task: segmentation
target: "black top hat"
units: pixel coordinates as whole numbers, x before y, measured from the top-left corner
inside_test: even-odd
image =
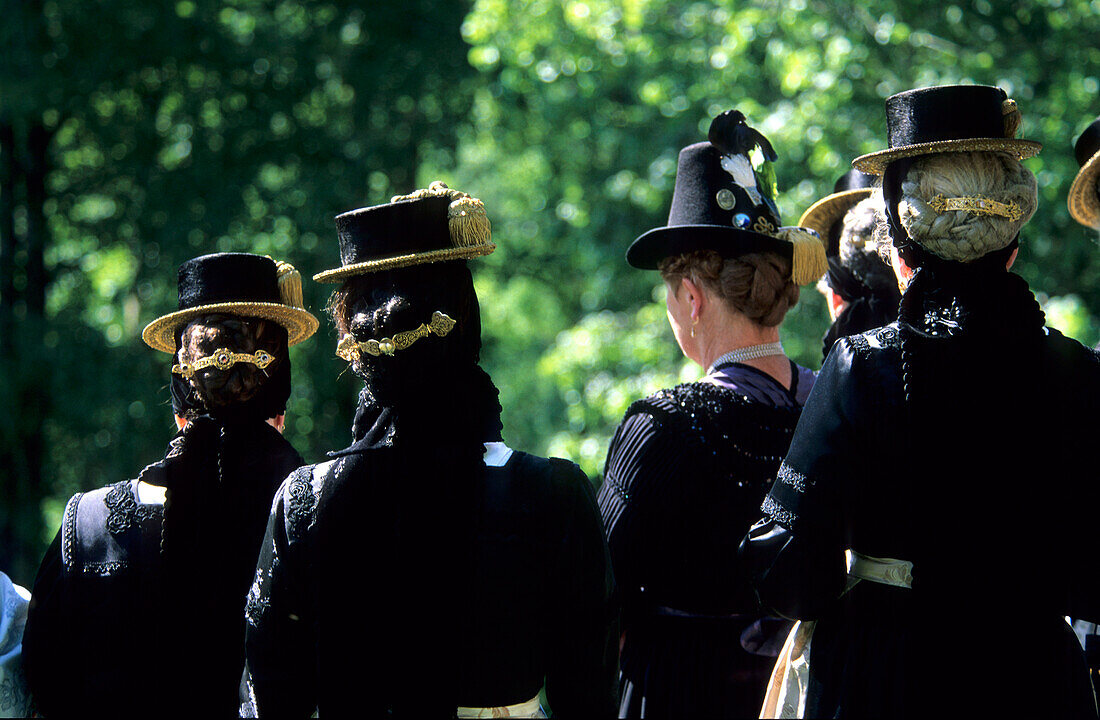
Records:
[[[496,247],[491,241],[491,227],[482,202],[465,193],[450,189],[444,183],[436,181],[430,187],[405,196],[395,196],[390,203],[350,211],[335,217],[340,248],[341,267],[315,274],[313,280],[324,283],[334,283],[356,275],[426,263],[469,258],[492,253]]]
[[[1081,168],[1070,189],[1067,201],[1070,213],[1078,222],[1085,226],[1100,229],[1100,188],[1097,183],[1100,178],[1100,116],[1082,132],[1075,145],[1075,156]]]
[[[914,89],[890,96],[886,101],[886,109],[889,149],[857,157],[852,164],[857,170],[876,175],[882,175],[887,165],[899,159],[948,152],[996,151],[1010,153],[1020,160],[1037,155],[1043,146],[1037,142],[1014,138],[1022,118],[1015,102],[999,87],[978,85],[953,85]]]
[[[142,335],[144,341],[152,348],[171,353],[176,353],[179,329],[192,319],[201,315],[216,313],[268,319],[284,327],[288,333],[288,344],[293,345],[306,339],[315,332],[319,324],[318,319],[304,308],[300,274],[288,263],[275,261],[269,257],[243,253],[218,253],[198,257],[185,262],[178,268],[178,311],[159,317],[144,328]]]
[[[673,198],[667,225],[650,230],[636,239],[628,249],[626,259],[632,266],[642,269],[656,269],[661,259],[698,250],[713,250],[726,259],[751,253],[771,251],[792,259],[792,275],[799,284],[814,282],[825,270],[824,248],[820,239],[799,228],[782,228],[774,198],[774,176],[768,163],[777,157],[768,140],[746,124],[743,113],[730,109],[714,119],[708,133],[709,141],[690,145],[680,151]],[[758,149],[764,161],[754,164],[749,155]]]
[[[798,223],[799,226],[811,228],[826,240],[826,253],[830,256],[837,255],[839,234],[833,232],[834,225],[854,206],[872,194],[877,183],[877,176],[864,173],[853,168],[841,176],[835,183],[833,193],[817,201],[804,212]]]

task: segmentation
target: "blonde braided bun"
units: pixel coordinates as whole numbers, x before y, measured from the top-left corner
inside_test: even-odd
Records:
[[[926,156],[916,160],[903,181],[898,208],[900,222],[911,239],[936,256],[950,261],[969,262],[1009,245],[1035,211],[1037,204],[1037,188],[1035,176],[1011,155],[998,152],[961,152]],[[1000,216],[980,214],[965,210],[937,211],[927,203],[938,194],[947,197],[981,196],[1004,203],[1015,202],[1023,212],[1016,221]]]

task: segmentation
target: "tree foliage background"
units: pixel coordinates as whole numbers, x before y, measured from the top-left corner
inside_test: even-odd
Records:
[[[485,333],[484,361],[502,391],[506,439],[513,447],[574,458],[597,483],[608,439],[630,401],[700,372],[683,359],[666,325],[659,277],[627,268],[622,255],[634,236],[665,221],[679,147],[703,139],[710,118],[728,107],[739,107],[779,150],[780,209],[789,223],[829,189],[854,156],[884,147],[883,98],[910,87],[961,81],[1001,85],[1018,101],[1025,117],[1021,135],[1045,143],[1044,153],[1027,163],[1040,180],[1041,208],[1025,230],[1018,270],[1041,295],[1051,324],[1090,345],[1100,337],[1100,272],[1095,235],[1073,223],[1064,205],[1076,169],[1071,142],[1100,111],[1100,0],[981,0],[955,5],[898,0],[840,3],[822,0],[672,2],[665,0],[420,0],[371,4],[326,0],[182,0],[151,4],[117,0],[2,0],[0,71],[0,568],[28,585],[69,495],[131,476],[160,456],[173,429],[167,391],[169,356],[146,349],[139,337],[143,324],[175,307],[175,268],[186,258],[213,251],[251,251],[291,261],[307,276],[338,264],[332,216],[441,179],[486,201],[499,251],[473,263]],[[286,434],[310,462],[345,444],[358,385],[336,357],[330,324],[291,352],[296,372]],[[781,331],[795,360],[816,369],[827,318],[821,297],[809,287]],[[327,289],[306,280],[306,304],[320,314]]]

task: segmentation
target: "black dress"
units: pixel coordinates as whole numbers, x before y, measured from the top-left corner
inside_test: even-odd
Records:
[[[778,478],[763,506],[767,518],[754,527],[741,557],[756,566],[758,588],[764,603],[787,617],[817,620],[810,647],[809,685],[804,713],[809,717],[927,717],[938,716],[1096,717],[1080,647],[1062,616],[1074,611],[1096,618],[1096,573],[1082,573],[1091,552],[1086,511],[1097,502],[1093,454],[1099,365],[1090,351],[1042,325],[1042,316],[1022,280],[1002,272],[998,287],[982,288],[991,295],[988,321],[958,342],[940,343],[938,356],[923,359],[939,370],[928,377],[938,388],[916,384],[917,353],[903,357],[898,323],[838,341],[818,376]],[[846,592],[845,549],[867,556],[911,562],[911,588],[863,579]],[[923,327],[928,342],[961,326],[957,307],[929,307]],[[1026,348],[1029,361],[1024,367],[1010,361]],[[907,372],[911,398],[905,397]]]
[[[793,384],[789,391],[766,374],[739,363],[720,367],[703,381],[664,390],[631,405],[611,443],[599,500],[623,604],[622,694],[619,717],[755,717],[759,711],[768,677],[790,624],[760,612],[747,576],[737,561],[737,545],[753,521],[784,454],[813,379],[812,372],[792,364]]]
[[[471,459],[446,430],[447,411],[411,423],[390,417],[395,411],[361,406],[359,415],[376,412],[369,430],[331,461],[295,470],[280,489],[271,515],[247,607],[247,647],[250,701],[258,714],[358,716],[452,717],[456,707],[494,707],[520,704],[537,696],[543,687],[553,713],[565,717],[612,717],[617,696],[616,661],[618,625],[610,563],[592,488],[575,463],[509,451],[501,442],[488,442],[486,457],[473,456],[485,471],[469,474],[462,468]],[[462,477],[475,482],[471,498],[461,492]]]
[[[209,418],[199,418],[172,440],[165,459],[146,467],[138,478],[73,496],[67,504],[62,525],[36,576],[24,639],[24,661],[30,689],[38,710],[47,716],[232,716],[238,713],[243,653],[245,600],[274,492],[285,475],[303,460],[277,430],[258,420],[215,425]],[[169,510],[177,534],[164,536],[165,504],[147,486],[169,487]]]

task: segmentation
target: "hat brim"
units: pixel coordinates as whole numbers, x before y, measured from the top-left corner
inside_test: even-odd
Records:
[[[1078,223],[1091,228],[1100,229],[1100,192],[1097,188],[1097,182],[1100,177],[1100,152],[1097,152],[1083,165],[1074,180],[1068,194],[1067,203],[1070,214]]]
[[[759,233],[731,227],[712,225],[681,225],[677,226],[655,228],[638,237],[627,250],[626,259],[629,264],[638,269],[655,270],[664,258],[702,250],[712,250],[724,258],[732,258],[755,252],[776,252],[788,258],[792,258],[792,246],[790,242]]]
[[[829,195],[817,201],[806,210],[798,221],[798,226],[810,228],[816,231],[821,238],[827,238],[832,227],[845,213],[860,202],[873,194],[875,188],[857,188]]]
[[[277,303],[255,302],[227,302],[203,305],[175,312],[158,318],[147,325],[142,332],[143,341],[154,349],[172,354],[176,353],[176,336],[180,328],[195,317],[208,314],[225,314],[259,318],[273,321],[285,328],[288,334],[288,345],[292,346],[305,340],[315,333],[319,326],[319,320],[311,313],[303,309]]]
[[[958,152],[1003,152],[1011,154],[1019,161],[1036,155],[1042,150],[1042,144],[1035,141],[1005,138],[973,138],[967,139],[937,141],[896,147],[861,156],[852,161],[852,167],[865,173],[881,176],[888,164],[901,159],[941,153]]]
[[[315,274],[313,280],[320,283],[336,283],[353,276],[422,264],[469,258],[491,254],[497,248],[493,242],[475,245],[394,256],[356,263]]]

